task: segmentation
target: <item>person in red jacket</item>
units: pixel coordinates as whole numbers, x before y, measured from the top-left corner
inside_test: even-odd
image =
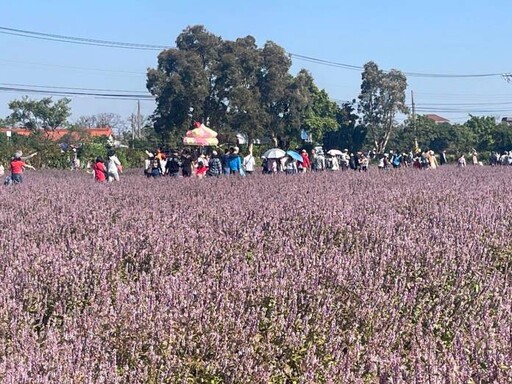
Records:
[[[96,160],[95,164],[93,166],[94,175],[97,182],[105,182],[106,180],[107,174],[107,170],[103,160],[100,156]]]
[[[11,179],[14,184],[22,183],[22,177],[23,171],[26,167],[27,168],[35,170],[36,169],[32,166],[24,162],[21,157],[21,152],[16,152],[15,157],[11,160],[10,164],[11,174]]]
[[[303,159],[302,164],[302,172],[306,172],[307,170],[311,168],[311,165],[307,151],[304,148],[301,153],[302,159]]]

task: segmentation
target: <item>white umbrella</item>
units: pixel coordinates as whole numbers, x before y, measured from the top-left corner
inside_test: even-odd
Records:
[[[277,148],[273,148],[268,150],[261,156],[268,159],[278,159],[283,157],[286,156],[286,152],[284,150]]]
[[[326,153],[332,156],[339,156],[343,155],[343,152],[339,150],[335,149],[331,149]]]

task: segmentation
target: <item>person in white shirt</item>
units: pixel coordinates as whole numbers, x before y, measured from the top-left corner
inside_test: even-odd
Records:
[[[115,180],[115,181],[119,181],[120,180],[119,176],[119,172],[122,170],[120,161],[119,160],[116,155],[114,150],[109,150],[107,154],[108,160],[107,165],[108,181],[111,182]]]
[[[340,169],[339,164],[338,158],[335,156],[334,155],[331,159],[331,170],[334,171],[338,171]]]
[[[250,152],[248,155],[244,157],[243,161],[243,165],[245,169],[245,173],[248,175],[252,174],[254,172],[256,163],[255,164],[255,160],[252,154]]]

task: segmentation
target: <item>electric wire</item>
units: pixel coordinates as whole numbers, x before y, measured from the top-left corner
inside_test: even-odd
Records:
[[[114,41],[97,39],[85,38],[64,35],[44,33],[5,27],[0,26],[0,33],[10,35],[66,43],[107,47],[110,48],[136,49],[141,50],[158,50],[169,49],[170,47],[165,45],[147,44]],[[500,77],[507,79],[510,74],[505,72],[499,73],[463,74],[456,74],[434,73],[410,72],[402,71],[407,77],[434,78],[441,78],[445,79],[454,78],[473,78]],[[365,69],[361,66],[326,60],[295,53],[289,53],[290,56],[303,61],[350,70],[360,71]]]

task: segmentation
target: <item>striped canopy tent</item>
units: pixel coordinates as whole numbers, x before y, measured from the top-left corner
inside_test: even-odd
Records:
[[[217,132],[207,127],[204,124],[197,122],[194,123],[195,128],[187,132],[183,140],[184,145],[195,146],[214,146],[218,145]]]

